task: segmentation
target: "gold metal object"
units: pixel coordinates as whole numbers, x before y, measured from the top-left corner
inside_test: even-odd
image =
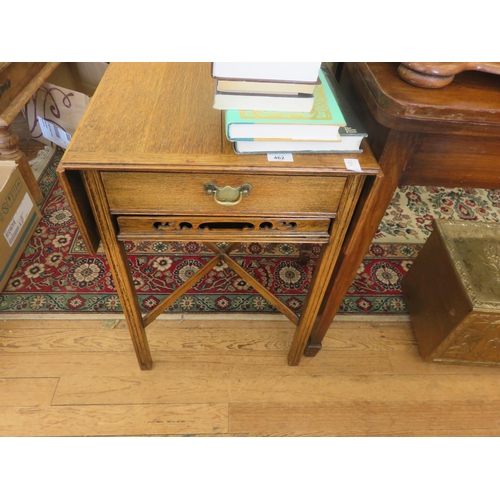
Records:
[[[427,361],[460,364],[492,366],[500,366],[500,225],[496,223],[470,221],[434,220],[432,233],[404,278],[401,285],[406,297],[415,333],[422,357]]]
[[[207,196],[213,195],[214,199],[218,204],[226,206],[234,206],[241,202],[242,198],[249,196],[252,186],[251,184],[245,183],[236,188],[229,186],[227,186],[220,188],[211,183],[207,183],[204,187]]]
[[[500,295],[498,286],[500,282],[500,233],[498,223],[491,223],[471,221],[440,221],[439,226],[454,266],[475,309],[500,311]]]

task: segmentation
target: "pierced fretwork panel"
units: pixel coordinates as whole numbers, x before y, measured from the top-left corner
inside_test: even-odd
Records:
[[[236,241],[239,237],[243,241],[264,241],[272,239],[288,241],[300,241],[306,238],[310,238],[312,242],[326,242],[329,238],[332,219],[296,218],[263,218],[247,217],[232,218],[188,217],[184,218],[171,216],[162,217],[142,216],[122,216],[117,218],[120,229],[119,239],[162,239],[207,238],[211,241]],[[231,238],[227,240],[222,237]]]

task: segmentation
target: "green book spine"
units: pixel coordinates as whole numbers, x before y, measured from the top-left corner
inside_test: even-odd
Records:
[[[314,103],[313,108],[310,113],[298,112],[284,112],[249,110],[225,110],[226,134],[229,140],[232,140],[229,133],[229,126],[232,124],[256,124],[260,123],[277,124],[304,124],[345,126],[346,122],[322,70],[319,75],[321,84],[316,86],[314,93]]]

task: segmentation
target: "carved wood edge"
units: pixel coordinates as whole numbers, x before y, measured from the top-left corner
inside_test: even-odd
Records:
[[[456,75],[464,71],[472,70],[494,74],[500,74],[500,63],[493,62],[489,63],[464,62],[448,63],[425,63],[419,62],[415,63],[409,62],[402,62],[398,68],[398,74],[404,81],[418,87],[425,88],[441,88],[446,86],[451,83]]]
[[[365,107],[367,115],[384,127],[391,129],[415,133],[443,134],[458,135],[464,135],[465,128],[467,135],[490,137],[497,137],[499,133],[498,121],[500,113],[485,113],[480,109],[467,109],[457,122],[454,107],[449,105],[445,107],[421,98],[416,103],[414,98],[397,99],[392,92],[388,93],[387,85],[378,79],[378,76],[369,63],[361,63],[346,63],[345,72],[350,77],[355,94]],[[394,75],[405,87],[406,83],[397,74],[397,67],[394,67]],[[391,80],[391,85],[396,83]]]

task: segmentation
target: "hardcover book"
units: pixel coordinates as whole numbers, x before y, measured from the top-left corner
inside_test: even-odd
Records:
[[[314,96],[310,94],[281,95],[263,94],[254,94],[228,93],[216,91],[214,99],[214,109],[225,110],[233,109],[238,110],[284,111],[285,112],[311,112],[314,102]]]
[[[303,82],[316,83],[318,79],[318,75],[320,70],[321,62],[212,62],[212,74],[213,78],[226,79],[267,81],[292,82]]]
[[[358,137],[344,137],[338,141],[246,141],[234,141],[234,151],[239,154],[290,153],[334,153],[338,152],[347,153],[352,153],[363,152],[359,147],[362,139]]]
[[[302,141],[339,141],[339,128],[346,125],[346,122],[322,70],[319,75],[321,84],[315,87],[313,108],[309,113],[299,112],[281,112],[254,110],[236,110],[232,109],[225,111],[226,135],[229,141],[273,140],[278,141],[297,140]]]
[[[299,83],[277,82],[264,82],[240,80],[224,80],[218,79],[216,85],[216,89],[221,92],[231,93],[248,93],[257,94],[261,93],[279,95],[296,95],[300,93],[305,94],[313,94],[316,83]]]

